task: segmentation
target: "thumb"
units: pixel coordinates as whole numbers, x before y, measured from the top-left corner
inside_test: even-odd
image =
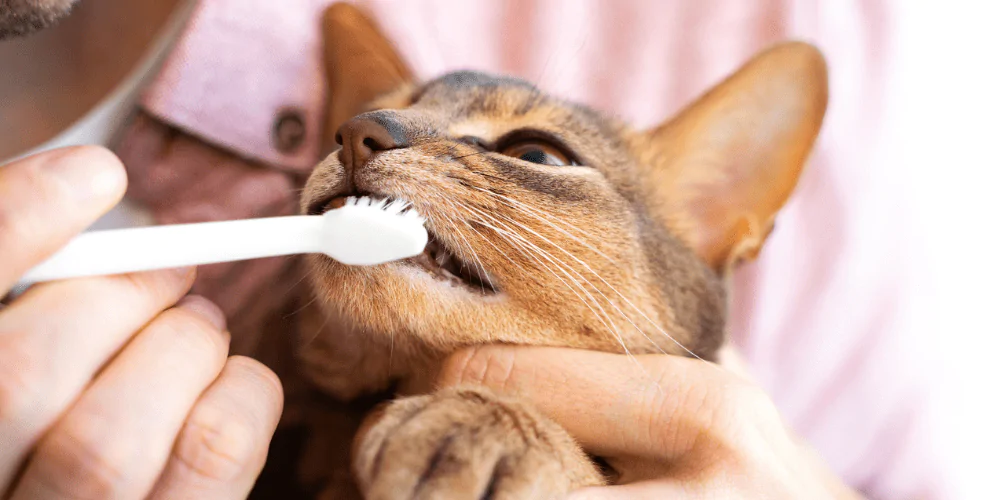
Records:
[[[482,346],[461,351],[451,356],[443,366],[438,382],[445,386],[468,384],[485,385],[498,393],[527,400],[573,435],[587,451],[604,457],[626,456],[662,459],[676,458],[690,451],[697,442],[703,445],[705,438],[726,431],[737,414],[747,416],[756,410],[774,411],[768,398],[758,389],[741,377],[705,361],[664,355],[630,356],[562,348],[502,346]]]
[[[641,482],[632,484],[611,486],[587,487],[573,491],[567,496],[567,500],[624,500],[668,498],[672,500],[680,500],[700,498],[707,498],[711,495],[672,481],[662,480],[656,481]]]

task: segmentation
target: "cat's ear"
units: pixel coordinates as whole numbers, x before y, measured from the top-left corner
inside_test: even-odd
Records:
[[[817,49],[804,43],[786,43],[761,53],[670,121],[647,132],[642,137],[642,163],[649,169],[644,184],[653,190],[651,202],[654,214],[687,243],[713,269],[722,273],[739,261],[754,258],[773,227],[775,215],[791,194],[821,126],[827,103],[827,73],[824,59]]]
[[[323,136],[323,152],[333,148],[335,132],[341,124],[364,110],[364,106],[376,98],[413,82],[413,74],[388,39],[368,16],[356,7],[346,3],[336,3],[325,9],[322,20],[322,31],[324,46],[324,61],[328,84],[327,116]]]

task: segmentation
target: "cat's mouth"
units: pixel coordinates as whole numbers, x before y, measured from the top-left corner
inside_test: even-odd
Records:
[[[428,228],[428,242],[422,254],[400,261],[406,264],[420,268],[440,282],[462,287],[468,291],[485,295],[491,295],[499,293],[496,281],[479,263],[475,264],[465,261],[447,246],[441,237]],[[309,211],[319,213],[345,206],[348,196],[341,195],[326,200],[320,204],[318,209]],[[366,193],[349,195],[354,196],[369,195]]]
[[[423,253],[405,261],[417,265],[437,279],[464,287],[470,291],[487,295],[495,294],[499,291],[494,281],[480,265],[466,262],[454,254],[432,231],[428,230],[428,243]]]

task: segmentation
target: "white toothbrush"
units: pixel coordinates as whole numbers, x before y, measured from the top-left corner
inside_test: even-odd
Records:
[[[87,276],[106,275],[296,254],[321,253],[347,265],[374,265],[415,256],[423,251],[428,239],[423,217],[408,207],[407,202],[350,197],[343,207],[316,216],[293,216],[95,231],[81,234],[47,260],[29,271],[18,284],[24,286],[38,282]]]

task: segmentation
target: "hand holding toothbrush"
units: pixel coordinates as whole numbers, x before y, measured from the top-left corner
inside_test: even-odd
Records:
[[[259,473],[283,404],[281,386],[274,374],[258,362],[243,357],[226,357],[229,340],[223,317],[211,302],[197,297],[182,298],[192,283],[194,271],[183,268],[109,277],[92,277],[38,285],[0,309],[0,444],[0,498],[60,498],[70,495],[131,498],[160,497],[244,498]],[[116,203],[125,189],[125,176],[120,162],[104,149],[85,147],[52,151],[0,167],[0,297],[30,269],[39,264]]]

